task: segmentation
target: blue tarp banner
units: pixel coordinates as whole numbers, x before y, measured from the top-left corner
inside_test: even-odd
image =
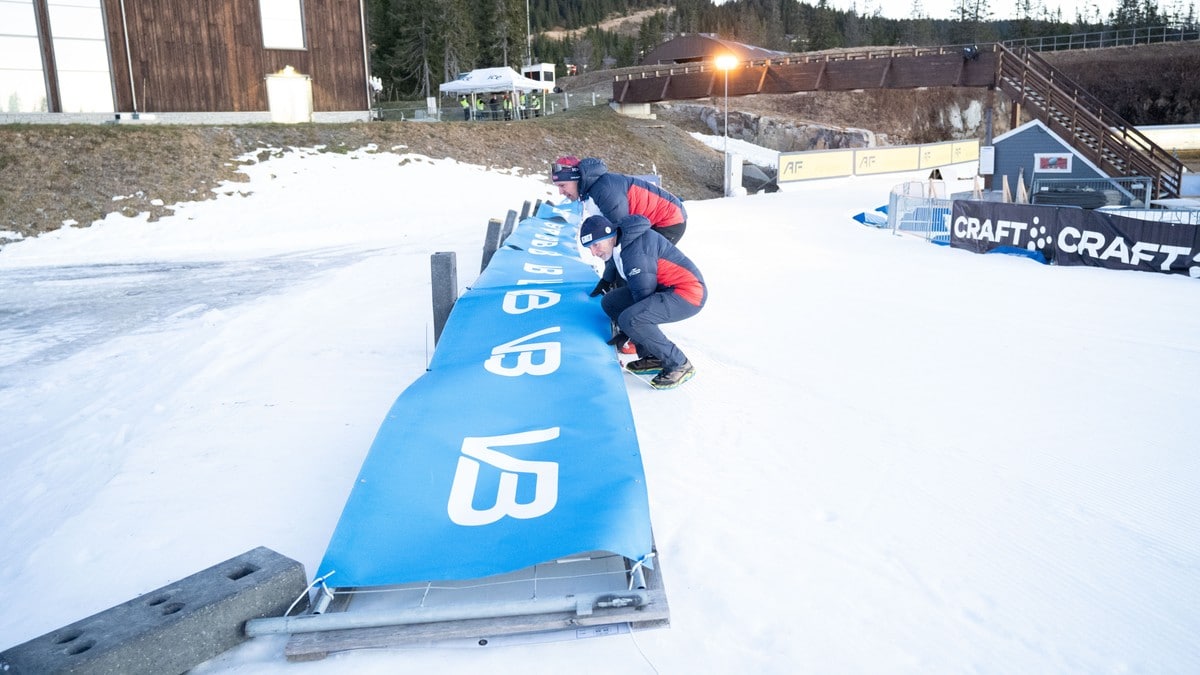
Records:
[[[610,551],[634,560],[647,559],[652,545],[645,478],[623,377],[607,340],[611,328],[596,299],[586,296],[598,277],[580,257],[575,242],[580,211],[543,206],[536,217],[521,221],[471,289],[456,301],[427,372],[400,395],[385,419],[361,469],[316,576],[332,573],[328,585],[366,587],[422,581],[474,579],[513,571],[553,559],[593,551]]]

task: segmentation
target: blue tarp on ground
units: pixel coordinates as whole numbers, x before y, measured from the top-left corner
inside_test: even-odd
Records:
[[[589,293],[597,274],[581,260],[575,243],[580,211],[543,207],[536,217],[521,221],[474,285],[455,303],[427,372],[400,395],[384,421],[359,474],[316,576],[332,573],[328,585],[366,587],[422,581],[472,579],[513,571],[557,558],[593,551],[610,551],[638,561],[648,557],[652,544],[644,472],[622,373],[606,340],[610,334],[609,321]]]
[[[853,219],[865,225],[881,228],[888,226],[887,210],[889,206],[883,205],[878,207],[872,212],[862,212],[853,216]]]

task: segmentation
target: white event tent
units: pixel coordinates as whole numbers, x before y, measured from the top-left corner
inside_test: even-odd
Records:
[[[476,96],[481,93],[494,93],[509,92],[515,101],[519,92],[543,91],[548,92],[554,88],[554,82],[545,82],[525,77],[509,67],[495,67],[474,70],[461,76],[457,79],[440,85],[439,90],[442,94],[458,96],[469,95],[471,99],[471,110],[476,109]],[[517,108],[515,112],[524,112]]]

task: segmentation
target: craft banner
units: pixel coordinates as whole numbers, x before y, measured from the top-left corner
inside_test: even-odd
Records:
[[[960,200],[954,200],[952,214],[951,246],[981,253],[996,251],[1017,251],[1035,254],[1044,261],[1062,265],[1083,265],[1117,269],[1179,274],[1200,278],[1200,228],[1192,225],[1165,223],[1118,216],[1108,213],[1086,209]]]
[[[509,572],[554,559],[594,551],[610,551],[634,560],[646,560],[652,548],[646,487],[640,453],[622,375],[607,340],[610,333],[609,321],[589,292],[597,275],[580,257],[575,243],[579,213],[544,208],[518,225],[471,290],[456,301],[427,372],[401,394],[384,420],[356,481],[316,576],[331,574],[328,585],[366,587],[422,581],[474,579]]]

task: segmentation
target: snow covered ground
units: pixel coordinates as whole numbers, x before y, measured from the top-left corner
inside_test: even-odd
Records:
[[[668,328],[700,372],[675,391],[628,390],[643,451],[652,518],[672,613],[671,628],[588,640],[480,648],[383,650],[340,654],[312,663],[288,664],[281,637],[257,638],[195,669],[197,673],[579,672],[666,673],[1197,672],[1200,664],[1200,465],[1195,422],[1200,396],[1200,284],[1186,277],[1044,266],[1019,257],[975,255],[860,226],[850,216],[886,203],[889,187],[919,176],[891,175],[798,184],[775,194],[687,203],[691,220],[681,247],[700,266],[710,286],[710,303],[697,317]],[[0,651],[264,544],[315,570],[379,422],[400,391],[423,372],[432,347],[428,256],[455,250],[461,285],[473,281],[487,220],[555,192],[542,178],[383,152],[328,154],[298,151],[246,168],[251,180],[227,188],[241,193],[177,206],[176,215],[153,223],[120,217],[6,246],[0,253],[0,463],[0,573],[7,581],[0,616]]]

